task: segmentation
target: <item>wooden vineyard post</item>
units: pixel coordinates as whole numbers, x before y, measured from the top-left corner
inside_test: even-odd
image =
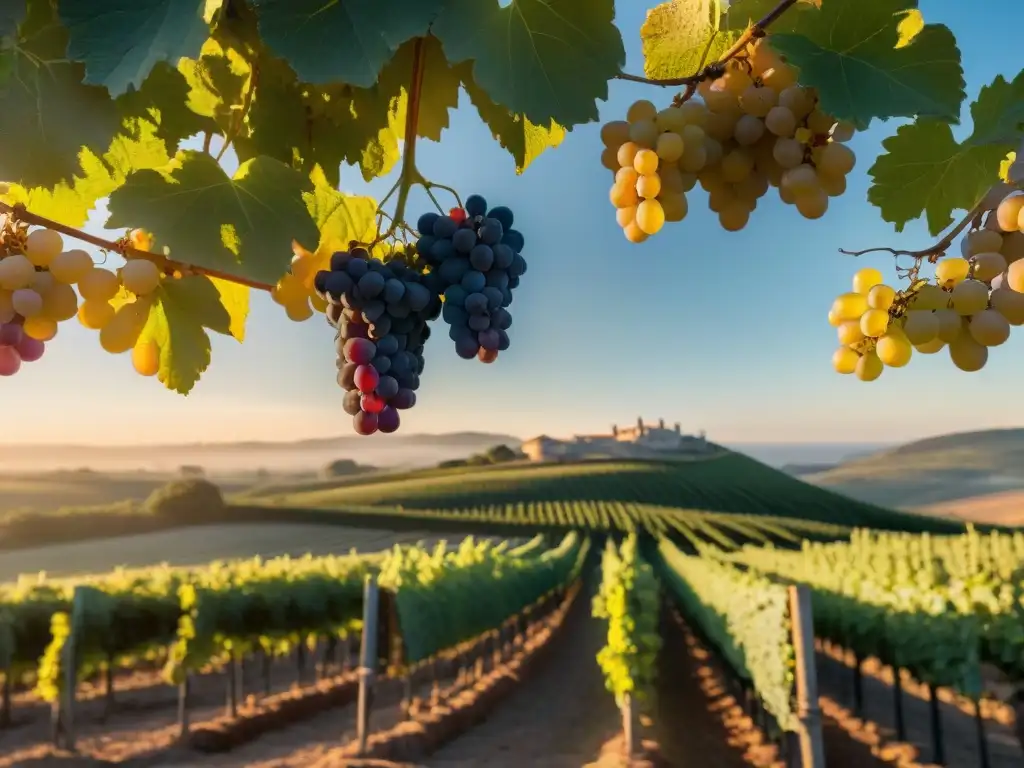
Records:
[[[375,575],[367,575],[364,590],[362,638],[361,646],[357,711],[357,747],[359,756],[363,756],[366,752],[369,729],[369,716],[372,705],[373,689],[378,661],[377,646],[378,641],[379,599],[379,590]]]
[[[810,589],[804,585],[789,586],[789,600],[793,647],[795,651],[797,714],[799,720],[800,768],[826,768],[822,728],[822,718],[818,703],[818,690],[816,670],[814,638]]]
[[[624,739],[623,752],[627,761],[631,761],[638,751],[639,731],[639,714],[635,699],[629,694],[624,694],[620,707]]]

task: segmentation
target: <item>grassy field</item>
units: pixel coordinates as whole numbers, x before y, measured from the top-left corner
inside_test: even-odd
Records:
[[[248,558],[257,555],[268,557],[288,554],[298,556],[308,553],[318,555],[345,553],[354,547],[363,552],[379,551],[401,542],[432,541],[445,537],[423,532],[393,532],[369,529],[309,524],[269,523],[211,525],[34,548],[0,553],[0,582],[13,580],[20,574],[33,574],[43,571],[49,576],[60,577],[103,572],[119,567],[138,568],[165,562],[175,566],[201,565],[218,559]]]
[[[387,476],[359,476],[332,483],[323,482],[290,489],[281,487],[245,494],[243,502],[289,508],[326,509],[372,505],[427,510],[451,510],[538,502],[609,501],[659,505],[678,509],[781,517],[853,526],[915,529],[933,526],[927,519],[859,502],[803,482],[740,454],[728,453],[717,457],[695,461],[591,461],[544,464],[520,464],[400,473]]]

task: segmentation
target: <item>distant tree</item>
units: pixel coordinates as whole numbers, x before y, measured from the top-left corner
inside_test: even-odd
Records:
[[[444,469],[462,467],[467,465],[467,459],[452,459],[440,462],[438,465],[439,468]]]
[[[205,471],[202,466],[194,465],[183,465],[179,467],[179,474],[183,477],[190,478],[201,477],[205,477]]]
[[[153,491],[144,503],[144,509],[152,514],[169,519],[194,521],[222,517],[226,505],[220,490],[216,485],[204,479],[191,478],[173,481]]]
[[[324,466],[321,471],[321,475],[326,478],[330,478],[346,476],[359,473],[366,470],[355,461],[350,459],[339,459],[331,462]]]
[[[492,447],[487,450],[484,455],[489,459],[491,463],[500,463],[512,461],[519,459],[522,456],[504,444],[500,444]]]

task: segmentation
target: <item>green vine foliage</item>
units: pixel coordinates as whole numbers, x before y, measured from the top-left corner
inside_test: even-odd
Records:
[[[294,242],[323,258],[352,241],[381,240],[377,201],[338,192],[340,167],[352,164],[368,180],[401,168],[387,236],[411,235],[403,211],[411,185],[436,186],[415,169],[416,139],[441,140],[462,91],[521,173],[546,150],[558,146],[574,127],[595,121],[612,79],[623,77],[624,47],[613,0],[480,0],[140,0],[130,4],[66,0],[8,0],[0,17],[1,201],[68,227],[80,228],[100,199],[109,198],[107,228],[142,228],[153,235],[153,251],[200,272],[161,290],[151,309],[147,334],[161,349],[159,381],[185,395],[210,364],[210,331],[243,341],[250,286],[270,287],[290,269]],[[957,40],[946,26],[926,23],[913,0],[733,0],[724,13],[722,2],[670,0],[652,8],[641,31],[647,77],[664,81],[690,77],[730,49],[754,21],[783,6],[769,30],[771,44],[799,69],[801,82],[819,89],[822,108],[859,128],[890,117],[911,119],[885,142],[885,153],[872,165],[869,199],[897,229],[922,216],[936,234],[950,224],[957,209],[969,209],[998,178],[1000,164],[1024,137],[1024,71],[1011,81],[997,76],[968,106],[975,130],[961,142],[952,136],[967,99]],[[220,161],[231,146],[240,164],[230,176]]]
[[[618,547],[610,539],[603,554],[601,585],[593,603],[593,616],[607,621],[607,643],[597,654],[597,661],[604,674],[606,685],[621,708],[628,696],[644,707],[650,707],[653,699],[657,669],[657,659],[662,643],[659,630],[660,586],[652,568],[639,554],[637,536],[632,532]]]

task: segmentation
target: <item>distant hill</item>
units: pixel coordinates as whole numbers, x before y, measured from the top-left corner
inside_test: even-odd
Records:
[[[100,471],[120,471],[138,469],[157,471],[171,471],[184,464],[200,465],[209,473],[267,470],[312,471],[335,459],[348,458],[373,466],[430,466],[447,459],[460,458],[483,451],[497,444],[505,444],[516,450],[521,444],[521,438],[506,434],[468,431],[436,434],[378,435],[367,437],[351,435],[290,441],[254,441],[105,446],[85,445],[0,445],[0,471],[17,472],[79,468],[85,466]]]
[[[949,434],[920,440],[853,459],[823,471],[800,475],[804,480],[868,502],[904,509],[915,509],[957,516],[958,505],[964,507],[963,517],[980,521],[1016,524],[1006,514],[1020,515],[1018,500],[1024,498],[1011,492],[1024,491],[1024,427]],[[1001,504],[991,497],[979,507],[980,500],[1000,493],[1005,501]]]

